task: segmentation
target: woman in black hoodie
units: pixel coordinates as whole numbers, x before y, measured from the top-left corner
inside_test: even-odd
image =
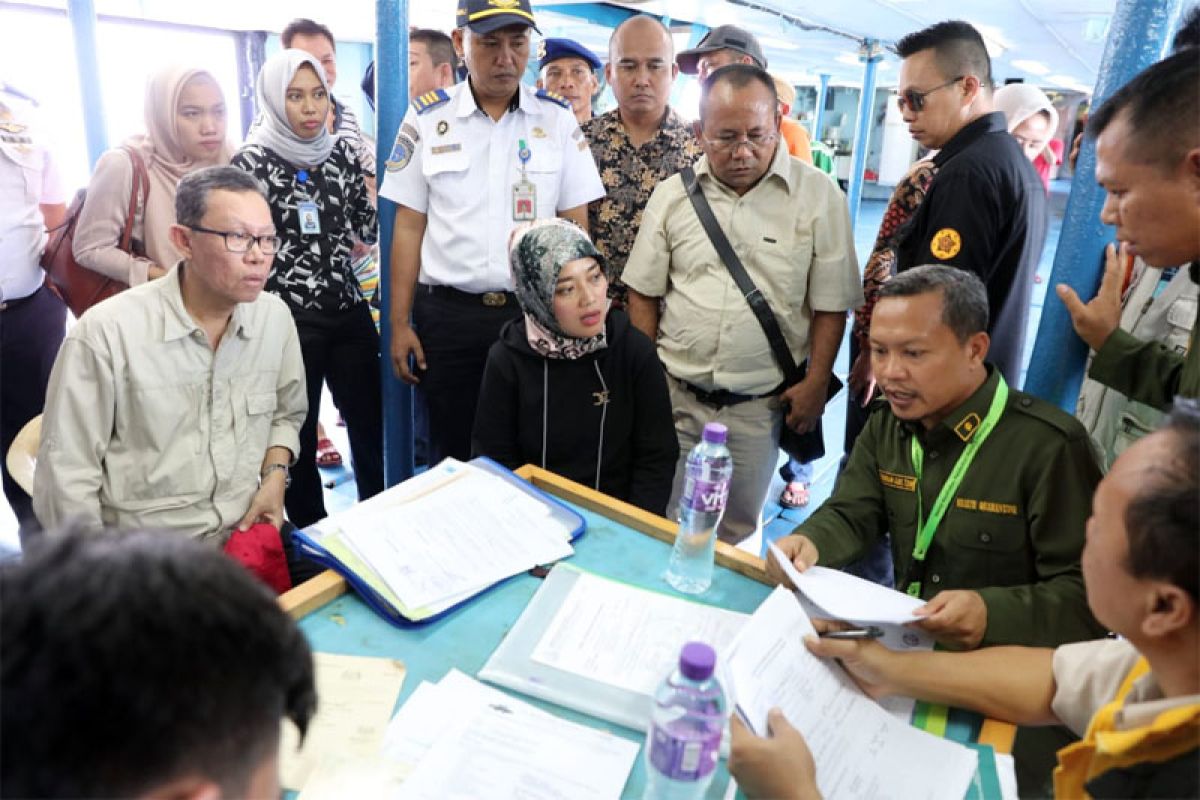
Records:
[[[561,219],[546,219],[517,227],[511,236],[509,252],[516,293],[525,318],[508,322],[490,351],[482,382],[473,433],[473,454],[487,456],[512,469],[529,462],[660,515],[665,512],[679,450],[664,372],[652,342],[631,325],[624,311],[608,309],[607,282],[597,249],[577,225]]]

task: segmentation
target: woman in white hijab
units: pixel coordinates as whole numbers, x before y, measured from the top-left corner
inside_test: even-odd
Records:
[[[1061,161],[1062,146],[1054,140],[1058,127],[1059,115],[1049,98],[1038,87],[1027,84],[1008,84],[995,91],[993,95],[994,108],[1005,113],[1008,130],[1021,146],[1026,157],[1033,163],[1048,190],[1050,166]],[[1056,152],[1054,144],[1059,144]]]
[[[296,323],[306,370],[309,412],[300,433],[301,448],[285,500],[290,521],[302,528],[326,516],[315,458],[322,383],[327,381],[335,403],[347,424],[359,499],[369,498],[383,489],[379,337],[352,266],[351,253],[355,239],[369,243],[376,242],[376,214],[366,191],[359,162],[350,141],[329,134],[326,125],[330,101],[324,70],[310,54],[297,49],[286,49],[268,59],[256,79],[256,99],[259,121],[231,163],[257,177],[264,185],[281,248],[275,256],[266,288],[286,302]]]
[[[104,153],[96,164],[73,240],[73,251],[78,264],[133,286],[166,273],[182,257],[169,240],[169,229],[175,222],[174,202],[178,181],[189,172],[202,167],[230,163],[231,149],[226,140],[226,107],[221,90],[209,71],[171,64],[150,75],[145,88],[144,113],[146,132],[129,138],[119,147]],[[133,158],[140,158],[148,176],[149,190],[144,202],[139,199],[132,230],[133,254],[117,247],[127,220],[134,179]]]

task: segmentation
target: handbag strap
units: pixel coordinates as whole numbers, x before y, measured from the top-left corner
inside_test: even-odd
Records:
[[[149,178],[144,162],[140,154],[134,149],[128,146],[121,146],[130,156],[133,169],[133,184],[125,224],[119,242],[119,248],[126,252],[132,253],[132,234],[140,196],[143,206],[148,199],[149,189]]]
[[[768,303],[747,272],[717,221],[700,185],[694,169],[690,165],[680,172],[686,191],[694,209],[712,244],[752,311],[766,336],[774,357],[784,374],[785,381],[790,384],[800,380],[803,375],[791,353],[777,320]]]

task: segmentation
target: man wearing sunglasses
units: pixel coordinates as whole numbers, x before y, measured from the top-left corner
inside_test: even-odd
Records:
[[[72,519],[86,528],[161,529],[221,543],[233,529],[263,522],[282,527],[284,491],[299,448],[299,430],[307,411],[304,371],[296,329],[282,300],[262,291],[279,243],[263,191],[255,178],[233,167],[211,167],[187,175],[179,182],[171,239],[184,258],[162,279],[138,286],[90,309],[69,332],[52,371],[33,490],[34,511],[44,528],[59,528]]]
[[[903,59],[900,69],[897,101],[913,138],[924,148],[938,151],[932,159],[937,171],[925,197],[897,245],[897,271],[928,263],[948,264],[977,273],[984,282],[990,303],[990,358],[1009,382],[1018,385],[1034,274],[1044,243],[1047,221],[1046,197],[1038,176],[1008,132],[1003,112],[993,111],[991,62],[981,35],[968,22],[945,21],[900,39],[895,49]]]

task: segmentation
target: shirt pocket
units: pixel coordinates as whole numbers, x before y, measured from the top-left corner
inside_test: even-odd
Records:
[[[812,236],[808,233],[799,233],[793,237],[763,232],[756,243],[753,251],[756,264],[761,268],[762,277],[754,275],[756,285],[764,292],[773,310],[778,315],[801,310],[807,305],[807,280],[812,253]]]
[[[118,468],[107,470],[114,478],[114,493],[118,500],[129,501],[144,498],[163,498],[198,495],[208,487],[204,476],[209,473],[210,463],[202,454],[209,418],[203,385],[183,384],[162,386],[144,385],[131,387],[129,418],[118,422],[118,433],[137,468],[132,470]]]
[[[469,170],[469,156],[462,143],[440,142],[426,144],[422,156],[421,168],[432,192],[441,193],[450,193],[453,197],[456,192],[465,191]],[[477,188],[473,193],[477,193],[481,189]]]
[[[1170,307],[1167,312],[1167,329],[1165,339],[1167,347],[1178,353],[1186,353],[1189,343],[1192,329],[1195,323],[1197,315],[1197,298],[1193,296],[1185,296],[1177,299]]]
[[[255,482],[268,445],[278,401],[276,391],[258,391],[251,389],[244,392],[240,400],[234,400],[234,420],[239,456],[237,460],[239,477],[243,481]]]
[[[539,140],[537,146],[532,149],[531,157],[526,169],[526,178],[536,186],[538,216],[542,218],[551,218],[557,215],[557,204],[563,160],[562,151]]]
[[[1024,585],[1036,581],[1025,520],[1023,516],[956,509],[959,513],[958,519],[946,519],[945,532],[953,550],[947,554],[948,570],[958,577],[956,583],[963,588]]]
[[[10,158],[18,165],[24,186],[25,203],[32,205],[39,204],[42,196],[44,161],[41,151],[33,147],[23,150],[17,146],[5,146],[4,155]]]

